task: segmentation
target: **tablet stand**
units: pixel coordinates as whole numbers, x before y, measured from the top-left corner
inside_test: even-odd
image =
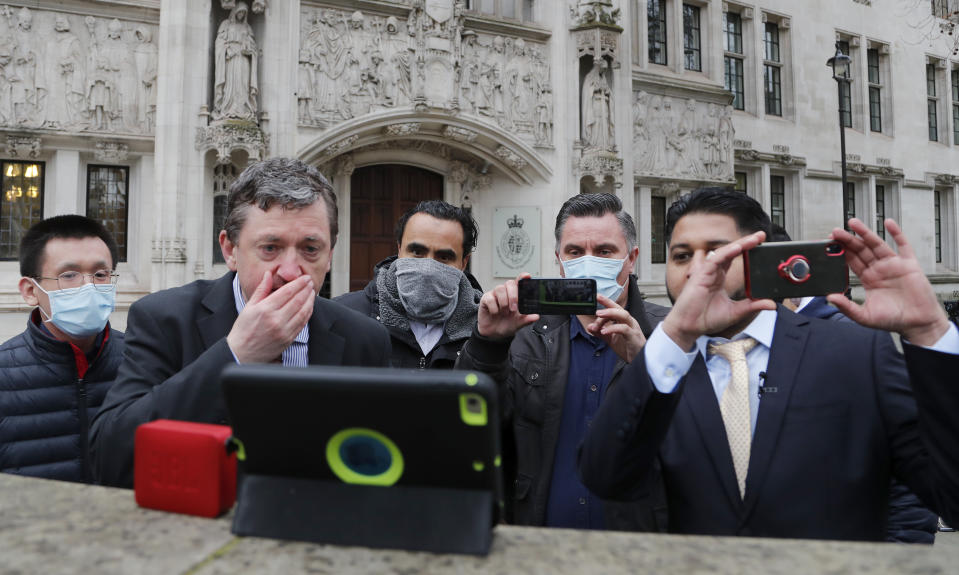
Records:
[[[491,491],[398,485],[387,487],[354,485],[323,480],[249,474],[242,476],[232,532],[239,535],[343,545],[352,545],[422,551],[484,555],[488,553],[492,538],[494,496]]]

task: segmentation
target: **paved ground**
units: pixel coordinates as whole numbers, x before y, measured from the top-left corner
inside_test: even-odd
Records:
[[[959,532],[941,532],[937,534],[936,539],[935,546],[949,549],[954,551],[959,550]]]

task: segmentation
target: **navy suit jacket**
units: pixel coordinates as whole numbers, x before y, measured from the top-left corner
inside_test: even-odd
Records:
[[[216,280],[203,280],[148,295],[131,306],[127,321],[126,346],[115,384],[108,393],[91,426],[91,454],[97,481],[109,485],[131,487],[133,483],[133,447],[135,430],[140,424],[161,418],[227,425],[228,415],[220,384],[220,373],[225,366],[236,361],[225,339],[238,316],[232,286],[235,273],[229,273]],[[309,324],[308,363],[314,365],[389,366],[390,340],[384,327],[372,319],[323,298],[316,298]]]
[[[585,485],[602,497],[628,499],[642,494],[647,473],[659,462],[667,495],[670,531],[681,533],[862,540],[884,539],[890,476],[894,475],[905,483],[929,506],[954,523],[959,514],[959,390],[954,375],[959,357],[905,345],[905,357],[897,351],[889,334],[852,324],[807,318],[779,309],[752,446],[744,500],[740,499],[732,460],[716,396],[701,355],[671,395],[658,392],[649,378],[643,354],[623,372],[617,385],[610,390],[581,450],[580,471]]]

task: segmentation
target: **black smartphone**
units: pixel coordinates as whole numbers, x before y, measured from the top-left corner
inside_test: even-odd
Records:
[[[595,315],[597,307],[597,291],[595,279],[539,278],[526,278],[518,281],[518,309],[521,314],[564,315]]]
[[[769,298],[777,300],[846,292],[848,285],[848,268],[845,258],[844,247],[837,242],[825,240],[807,242],[799,241],[764,243],[744,253],[744,267],[746,295],[753,299]]]

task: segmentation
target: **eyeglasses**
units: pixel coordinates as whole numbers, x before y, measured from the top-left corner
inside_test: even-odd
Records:
[[[117,284],[118,275],[108,270],[99,270],[91,274],[74,271],[66,271],[60,274],[56,277],[37,277],[34,279],[43,280],[57,280],[59,289],[67,289],[81,287],[86,283],[85,279],[89,277],[96,289],[108,290]]]

